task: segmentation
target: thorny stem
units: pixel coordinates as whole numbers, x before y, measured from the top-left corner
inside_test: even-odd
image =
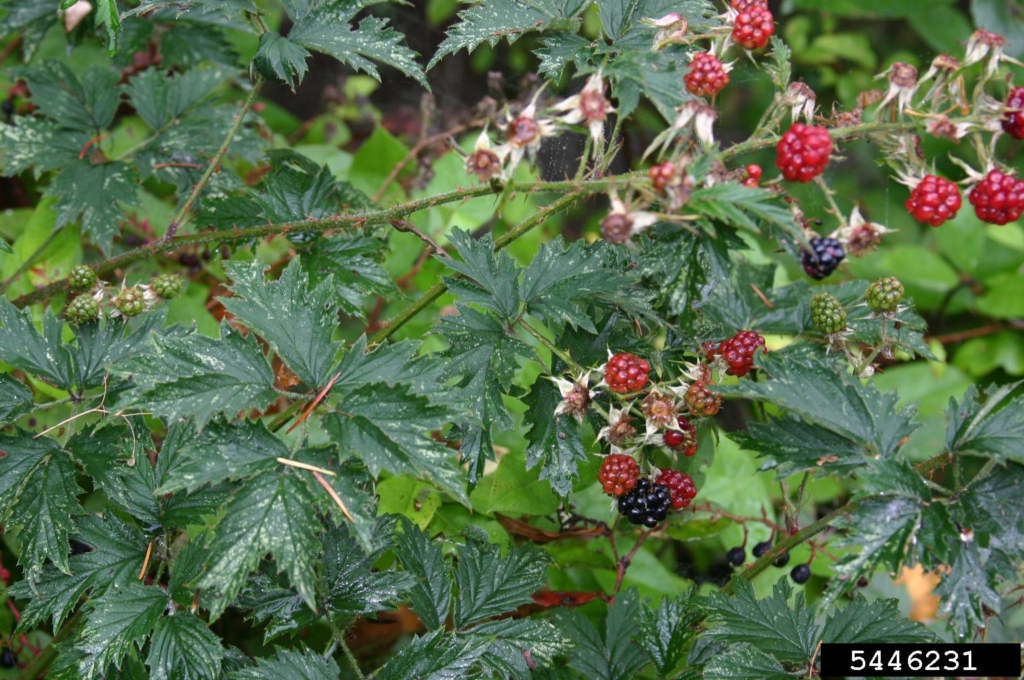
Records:
[[[217,169],[231,142],[241,127],[247,114],[255,102],[264,82],[264,78],[258,75],[255,79],[251,89],[219,149],[211,159],[205,170],[186,201],[174,216],[168,226],[165,236],[165,240],[170,240],[187,219],[193,205]]]
[[[40,246],[30,255],[24,261],[13,274],[0,285],[0,296],[4,293],[10,285],[35,264],[38,258],[44,253],[63,230],[63,228],[59,228],[53,230]]]
[[[618,560],[617,565],[617,574],[613,594],[617,594],[620,592],[626,571],[642,545],[653,532],[648,530],[642,532],[633,547],[626,556]]]

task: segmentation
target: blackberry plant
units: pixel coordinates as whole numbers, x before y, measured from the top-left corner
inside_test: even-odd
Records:
[[[1020,640],[1020,566],[1024,560],[1024,387],[1021,383],[1022,214],[1020,22],[985,0],[971,3],[977,21],[1007,32],[955,34],[969,23],[954,4],[938,3],[950,30],[913,32],[913,48],[876,58],[871,32],[843,33],[849,11],[868,27],[858,3],[831,3],[824,22],[804,3],[680,1],[482,0],[461,6],[336,0],[10,1],[0,8],[0,209],[0,594],[0,678],[130,678],[737,677],[806,678],[820,675],[820,643]],[[889,596],[916,574],[928,574],[937,605],[923,618]],[[932,9],[909,1],[887,9],[888,20],[927,27]],[[941,52],[929,65],[902,62],[931,48]]]

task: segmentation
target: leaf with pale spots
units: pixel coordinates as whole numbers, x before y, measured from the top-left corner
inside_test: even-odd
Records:
[[[41,334],[36,328],[28,309],[19,310],[5,299],[0,298],[0,360],[14,367],[39,376],[65,390],[74,384],[74,370],[70,356],[63,346],[62,337],[63,324],[49,310],[44,314]]]
[[[579,476],[578,466],[586,460],[586,451],[583,443],[580,423],[566,414],[553,415],[562,397],[557,388],[550,380],[538,379],[524,401],[528,408],[526,420],[533,424],[527,436],[526,463],[528,470],[541,463],[540,479],[547,479],[555,492],[564,497],[572,491],[573,481]]]
[[[267,282],[264,277],[265,265],[257,261],[246,263],[226,263],[225,267],[233,282],[231,287],[234,297],[220,298],[225,307],[263,337],[294,373],[311,386],[320,387],[326,384],[331,365],[341,344],[330,339],[337,323],[337,306],[334,300],[333,287],[329,279],[310,289],[307,275],[300,265],[299,258],[293,258],[277,281]]]
[[[199,429],[220,412],[232,417],[241,411],[253,408],[264,408],[276,399],[273,373],[253,334],[247,338],[224,322],[221,327],[221,338],[211,338],[194,332],[164,336],[153,335],[150,347],[146,351],[117,364],[112,370],[132,377],[137,388],[133,397],[135,403],[145,403],[149,411],[172,420],[193,416]]]
[[[79,663],[80,671],[84,679],[103,678],[109,663],[120,668],[122,658],[135,646],[141,647],[150,634],[167,606],[167,593],[160,587],[143,585],[137,582],[129,582],[122,585],[114,584],[102,596],[91,603],[76,646],[85,656]]]
[[[1019,382],[983,390],[971,386],[960,403],[952,401],[948,410],[949,420],[946,444],[950,451],[992,457],[1001,461],[1013,461],[1024,463],[1024,421],[1021,415],[1024,410],[1024,383]]]
[[[234,600],[263,557],[268,553],[273,554],[278,571],[287,571],[292,585],[310,608],[316,610],[315,589],[315,561],[320,549],[317,535],[321,527],[313,508],[314,500],[305,485],[292,473],[265,473],[247,481],[225,506],[223,520],[214,528],[207,570],[196,585],[211,594],[211,616],[217,619]]]

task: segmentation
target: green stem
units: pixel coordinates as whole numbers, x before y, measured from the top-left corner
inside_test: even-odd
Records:
[[[560,359],[569,367],[578,372],[582,372],[582,368],[578,363],[574,361],[570,355],[559,348],[539,331],[522,318],[518,320],[518,324],[532,335],[546,348],[554,355]]]
[[[242,126],[244,119],[255,102],[264,82],[264,78],[258,75],[235,120],[218,150],[210,161],[188,198],[169,223],[165,236],[165,241],[173,238],[176,232],[186,221],[193,205],[224,157],[232,140]]]
[[[78,626],[83,616],[83,610],[79,609],[73,616],[66,620],[59,630],[35,658],[31,660],[20,675],[25,680],[37,680],[49,667],[57,655],[56,645],[70,637],[77,632]]]
[[[500,250],[546,220],[551,216],[569,205],[580,197],[582,191],[579,184],[572,182],[547,183],[547,185],[557,184],[568,185],[577,189],[553,202],[530,217],[522,221],[518,225],[495,240],[495,251]],[[391,336],[402,326],[446,292],[447,288],[442,282],[430,288],[419,298],[405,308],[390,322],[377,331],[369,340],[370,345],[379,344]],[[610,180],[595,180],[597,181],[582,183],[586,185],[609,184]],[[530,185],[516,186],[521,191]]]

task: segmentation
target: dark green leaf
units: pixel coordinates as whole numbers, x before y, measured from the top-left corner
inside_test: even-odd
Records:
[[[153,334],[151,347],[146,352],[117,365],[114,370],[132,376],[141,390],[137,400],[145,402],[149,410],[172,421],[193,415],[199,428],[220,412],[232,416],[245,409],[266,407],[278,397],[273,387],[274,376],[253,334],[247,338],[225,323],[221,327],[221,338],[210,338],[194,332],[185,335],[162,337]]]
[[[793,676],[788,674],[776,658],[770,654],[748,643],[729,644],[723,651],[714,655],[706,665],[702,677],[709,680],[791,680]]]
[[[296,85],[301,83],[307,71],[306,59],[311,55],[308,51],[274,31],[268,31],[260,36],[259,47],[253,58],[253,64],[260,74],[269,80],[285,83],[294,91]]]
[[[329,485],[343,502],[348,512],[347,517],[329,496],[316,478],[311,475],[303,475],[311,494],[321,500],[320,508],[334,516],[339,523],[347,521],[364,550],[371,551],[377,513],[377,499],[374,493],[373,479],[362,461],[354,457],[341,455],[335,445],[314,448],[305,448],[293,454],[295,460],[336,472],[334,476],[322,475],[322,479]]]
[[[894,599],[878,600],[870,603],[859,595],[853,602],[828,617],[820,636],[822,642],[831,643],[899,643],[908,644],[930,642],[936,641],[936,636],[922,625],[904,618],[899,611],[899,601]]]
[[[277,571],[287,571],[291,582],[308,605],[315,610],[315,560],[320,548],[317,536],[320,526],[312,509],[313,500],[307,489],[294,474],[265,473],[246,482],[227,504],[224,517],[214,529],[210,549],[211,559],[197,586],[212,589],[214,595],[210,615],[216,618],[232,603],[253,570],[267,553],[274,554]]]
[[[117,51],[118,39],[121,29],[120,15],[117,7],[116,0],[97,0],[95,22],[97,26],[106,25],[108,54],[113,55]]]
[[[143,418],[135,417],[128,420],[119,420],[97,430],[90,426],[74,436],[67,442],[66,448],[84,467],[96,486],[102,489],[109,500],[128,511],[136,518],[149,525],[161,524],[157,498],[154,492],[157,483],[155,470],[146,456],[145,449],[154,447]]]
[[[470,669],[477,664],[487,649],[488,640],[481,638],[446,635],[444,630],[437,630],[425,635],[416,637],[396,654],[376,675],[377,680],[408,680],[412,678],[427,680],[453,680],[469,676]]]
[[[333,287],[330,281],[324,281],[314,289],[310,289],[307,276],[300,266],[299,258],[294,258],[286,267],[277,281],[267,283],[263,274],[265,267],[261,262],[239,263],[226,263],[225,268],[234,283],[231,289],[235,296],[221,298],[225,307],[263,337],[294,373],[311,386],[320,387],[327,383],[331,364],[341,344],[331,340],[337,321],[337,307],[333,301]]]
[[[89,614],[82,627],[77,648],[87,655],[79,662],[83,678],[105,677],[104,670],[111,663],[120,669],[122,657],[134,646],[140,646],[150,634],[168,604],[167,594],[160,587],[143,585],[137,582],[129,582],[125,584],[113,584],[102,596],[91,603]]]
[[[395,474],[409,474],[428,478],[468,506],[463,472],[452,462],[452,451],[429,436],[451,416],[447,407],[431,403],[427,398],[410,393],[406,387],[369,384],[351,391],[337,401],[338,412],[324,418],[324,426],[344,452],[363,460],[375,478],[385,469]]]
[[[168,580],[168,590],[171,598],[183,606],[192,604],[196,593],[196,589],[188,586],[198,578],[201,573],[209,552],[205,546],[208,534],[204,531],[188,539],[188,543],[173,556],[170,565],[170,576]]]
[[[129,81],[125,88],[131,105],[152,130],[158,131],[173,123],[188,110],[211,94],[215,89],[227,80],[230,74],[226,71],[214,68],[202,69],[193,69],[177,75],[152,68],[143,71]]]
[[[22,382],[3,372],[0,376],[0,427],[17,420],[17,418],[31,410],[33,403],[33,395],[31,390]]]
[[[570,666],[593,680],[617,680],[631,677],[648,662],[644,650],[633,640],[639,633],[640,604],[637,590],[631,589],[616,595],[615,602],[608,609],[603,640],[594,627],[580,612],[573,610],[562,610],[557,618],[560,630],[576,643],[577,647],[570,652]]]
[[[5,299],[0,299],[0,360],[51,382],[60,388],[67,389],[73,385],[73,369],[70,357],[62,346],[62,334],[63,324],[48,309],[43,318],[43,334],[37,331],[28,309],[19,310]]]
[[[679,596],[674,598],[664,598],[655,610],[645,602],[640,615],[639,630],[636,640],[653,661],[660,675],[666,678],[686,655],[686,650],[689,642],[697,633],[692,627],[703,618],[703,611],[696,606],[690,596]]]
[[[541,40],[542,47],[534,51],[540,60],[538,70],[539,74],[556,81],[560,79],[566,67],[573,62],[578,70],[586,63],[588,57],[593,56],[596,45],[582,36],[572,32],[561,31],[546,33]]]
[[[325,0],[296,21],[288,36],[290,42],[330,55],[358,71],[364,71],[380,81],[379,74],[371,59],[395,68],[429,88],[421,66],[415,61],[416,53],[400,43],[405,36],[388,26],[387,20],[371,16],[363,18],[355,30],[349,25],[362,5],[344,0]]]
[[[221,661],[224,654],[219,638],[209,630],[202,620],[186,612],[178,612],[173,615],[164,617],[157,621],[146,662],[153,680],[189,680],[214,679],[220,676]]]
[[[311,626],[319,618],[293,589],[282,587],[265,574],[259,574],[249,580],[248,584],[236,599],[236,606],[247,613],[247,618],[261,624],[264,629],[263,638],[265,644],[283,635],[295,635]]]
[[[86,388],[97,387],[103,384],[108,376],[107,368],[137,353],[145,351],[151,335],[164,325],[166,318],[165,310],[159,309],[146,314],[139,322],[133,323],[131,332],[126,334],[129,327],[124,318],[102,320],[97,323],[84,324],[76,328],[75,346],[72,350],[77,385]]]
[[[951,402],[948,414],[947,445],[950,451],[991,456],[1001,461],[1011,460],[1024,463],[1024,420],[1020,416],[1024,406],[1024,397],[1018,393],[1022,382],[993,388],[979,392],[976,387],[969,388],[961,403]]]
[[[679,14],[686,18],[690,24],[699,24],[703,19],[716,11],[714,6],[705,0],[609,0],[600,3],[600,15],[605,34],[612,40],[624,37],[631,29],[644,28],[648,33],[653,33],[653,27],[645,27],[639,22],[643,19],[658,19],[672,12]]]
[[[24,62],[30,61],[49,29],[58,21],[58,15],[50,3],[41,3],[36,0],[12,0],[4,4],[4,17],[0,21],[0,37],[6,38],[16,33],[22,38],[21,47],[22,58]]]
[[[997,612],[1002,608],[1001,599],[995,588],[995,579],[986,566],[988,552],[973,542],[965,542],[961,544],[957,559],[950,565],[949,573],[943,574],[941,581],[933,593],[940,598],[939,615],[949,615],[949,626],[961,638],[972,635],[977,629],[986,629],[989,621],[984,609]]]
[[[323,534],[323,582],[329,609],[334,614],[356,615],[372,613],[395,608],[413,584],[413,579],[408,575],[390,570],[386,571],[374,570],[373,565],[383,551],[381,547],[367,555],[345,527]]]
[[[308,255],[302,257],[302,263],[308,272],[312,283],[316,285],[325,279],[332,280],[338,303],[344,313],[353,316],[364,316],[364,300],[368,293],[390,299],[398,297],[400,292],[388,273],[379,264],[383,254],[383,242],[367,237],[348,238],[336,236],[317,240]]]
[[[795,239],[801,239],[801,230],[795,223],[791,212],[780,203],[777,195],[764,189],[748,187],[736,182],[722,182],[712,186],[696,190],[687,202],[687,208],[711,218],[756,233],[760,233],[759,222],[765,222],[775,227],[783,233]]]
[[[455,228],[448,237],[464,261],[447,258],[442,259],[445,265],[469,278],[473,283],[458,279],[447,279],[448,289],[458,296],[463,303],[471,303],[493,311],[504,320],[514,319],[518,316],[520,304],[519,270],[509,254],[503,251],[495,254],[493,236],[489,233],[482,238],[474,240],[468,232]]]
[[[858,443],[871,455],[892,456],[912,430],[913,407],[897,408],[897,393],[880,394],[871,384],[864,385],[857,379],[815,357],[774,351],[762,360],[767,377],[763,382],[743,381],[733,386],[723,386],[718,390],[727,396],[748,398],[759,401],[768,401],[798,416],[807,422],[816,424],[840,436]]]
[[[762,464],[762,469],[776,469],[781,478],[798,472],[820,469],[838,473],[849,474],[866,463],[865,452],[857,443],[832,432],[822,426],[806,422],[792,415],[787,415],[764,423],[752,423],[747,430],[731,433],[734,439],[745,448],[769,459]]]
[[[787,579],[780,579],[776,584],[771,596],[760,600],[756,598],[752,585],[745,579],[733,578],[733,595],[717,594],[712,601],[711,620],[718,624],[704,634],[731,644],[747,643],[783,661],[806,664],[814,653],[818,635],[818,630],[812,613],[806,606],[803,593],[797,593],[794,605],[790,606],[787,602],[793,591]]]
[[[459,636],[488,644],[481,663],[502,678],[529,678],[535,670],[551,666],[555,657],[567,651],[572,645],[571,640],[549,621],[534,619],[507,619],[486,621]],[[526,659],[528,654],[535,667],[531,668]]]
[[[455,570],[458,589],[453,617],[456,627],[461,628],[473,622],[510,611],[518,606],[532,601],[531,595],[543,586],[550,558],[547,554],[531,546],[512,546],[504,558],[499,547],[491,543],[483,531],[472,526],[465,529],[466,543],[456,549],[457,561]]]
[[[44,564],[48,558],[63,572],[71,573],[68,561],[69,535],[73,528],[73,516],[83,512],[76,497],[84,491],[76,483],[77,472],[69,457],[53,439],[45,438],[35,439],[20,430],[16,436],[0,435],[0,514],[7,528],[20,528],[21,553],[19,561],[25,568],[30,579],[37,579],[42,572]]]
[[[428,70],[445,56],[466,48],[471,52],[486,40],[493,48],[503,39],[513,43],[525,33],[536,31],[561,30],[576,31],[580,23],[578,15],[588,4],[580,0],[540,0],[534,3],[523,0],[509,0],[505,2],[496,2],[492,0],[473,4],[459,13],[459,23],[452,27],[428,64]]]
[[[888,498],[867,498],[859,502],[854,512],[847,516],[837,518],[835,526],[842,529],[849,529],[849,533],[835,544],[858,548],[836,563],[835,569],[838,575],[845,576],[847,581],[853,581],[873,571],[877,565],[883,564],[888,571],[895,573],[904,559],[907,545],[917,528],[921,517],[920,500],[901,496],[895,496]],[[834,598],[835,594],[829,591],[827,598]]]
[[[429,535],[418,528],[410,521],[404,518],[401,522],[402,530],[397,536],[395,550],[396,556],[400,562],[404,571],[416,578],[417,582],[410,590],[409,595],[413,609],[429,630],[440,628],[446,621],[450,607],[452,592],[452,577],[450,569],[444,559],[441,541],[431,541]]]
[[[342,187],[348,186],[337,182],[327,166],[318,166],[301,154],[288,150],[272,150],[268,154],[272,163],[272,170],[266,177],[253,197],[262,210],[263,218],[269,222],[299,222],[310,219],[325,218],[338,213],[342,210]]]
[[[255,666],[230,673],[228,677],[234,680],[281,680],[285,678],[301,678],[305,680],[337,680],[341,671],[333,659],[326,659],[307,648],[301,650],[294,650],[278,647],[273,657],[261,658]]]
[[[147,546],[147,539],[134,525],[123,522],[112,512],[103,518],[90,514],[75,519],[80,532],[74,535],[78,542],[93,549],[70,556],[68,563],[70,575],[62,573],[52,566],[47,564],[39,578],[20,581],[11,590],[12,595],[29,600],[28,606],[22,609],[23,617],[21,625],[27,629],[51,619],[54,629],[58,628],[85,592],[91,589],[95,595],[104,592],[109,586],[137,581]]]
[[[578,477],[578,465],[586,460],[586,452],[583,444],[581,426],[575,419],[564,414],[554,415],[555,409],[561,400],[560,392],[551,381],[540,377],[524,400],[528,408],[525,420],[533,425],[527,435],[526,463],[528,470],[541,463],[540,478],[548,480],[555,492],[564,497],[571,493],[573,481]]]
[[[1002,568],[1004,578],[1013,581],[1016,577],[1017,566],[1024,562],[1024,504],[1018,502],[1024,495],[1024,466],[1010,463],[1001,468],[997,468],[989,475],[970,484],[965,492],[960,495],[957,510],[959,520],[962,526],[972,529],[980,542],[990,548],[996,563]]]
[[[102,251],[109,253],[123,215],[119,202],[131,205],[137,204],[137,180],[134,170],[128,164],[117,161],[94,165],[87,160],[79,160],[67,165],[54,177],[45,194],[57,199],[55,206],[57,212],[55,228],[80,220],[83,230]]]

